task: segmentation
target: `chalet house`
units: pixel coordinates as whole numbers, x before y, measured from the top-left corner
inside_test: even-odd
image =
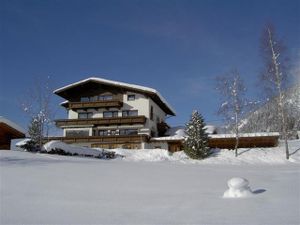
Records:
[[[25,130],[16,124],[9,120],[1,116],[0,117],[0,150],[2,149],[6,150],[10,150],[11,142],[12,139],[25,138]]]
[[[161,146],[154,146],[150,138],[161,136],[169,128],[165,121],[168,116],[175,116],[175,112],[166,100],[160,94],[157,90],[147,87],[109,80],[95,77],[91,77],[69,85],[65,86],[54,91],[55,94],[67,100],[60,104],[67,109],[68,118],[56,120],[56,126],[63,129],[63,137],[51,138],[65,142],[89,147],[110,148],[123,148],[134,149],[160,147]],[[174,149],[179,148],[178,144],[167,146]]]

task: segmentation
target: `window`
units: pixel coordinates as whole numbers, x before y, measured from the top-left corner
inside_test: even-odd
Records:
[[[122,111],[122,117],[133,116],[138,116],[138,110],[126,110]]]
[[[157,121],[155,122],[160,123],[160,119],[157,115],[156,120]]]
[[[81,119],[85,119],[92,118],[93,114],[92,112],[80,112],[82,113],[78,113],[78,118]]]
[[[98,101],[98,96],[92,96],[91,98],[90,96],[90,101],[93,102]]]
[[[127,96],[127,100],[130,101],[134,101],[135,99],[135,95],[133,94],[131,94]]]
[[[150,111],[150,119],[153,120],[153,106],[151,106]]]
[[[106,118],[118,117],[118,111],[107,111],[103,112],[103,117]]]
[[[81,97],[80,100],[82,102],[89,102],[89,97]]]
[[[98,130],[98,136],[107,136],[108,134],[108,130]]]
[[[122,135],[137,135],[138,134],[138,130],[136,129],[123,129],[119,131],[119,134]]]
[[[89,136],[89,130],[66,130],[66,136],[69,137],[78,137]]]
[[[110,130],[110,135],[118,135],[118,134],[117,130]]]
[[[108,100],[112,100],[113,98],[113,96],[111,95],[100,95],[99,98],[100,101],[104,101],[103,100],[105,101]]]

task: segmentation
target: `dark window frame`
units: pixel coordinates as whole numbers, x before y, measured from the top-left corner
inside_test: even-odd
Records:
[[[118,111],[104,111],[103,114],[103,118],[114,118],[118,117]],[[107,116],[104,114],[108,114],[106,113],[111,113],[111,116]]]
[[[78,119],[89,119],[93,117],[93,113],[91,112],[79,112],[78,115]]]
[[[136,95],[134,94],[128,94],[127,97],[127,101],[134,101],[136,99]]]
[[[153,120],[154,118],[154,111],[153,113],[154,109],[153,111],[153,106],[151,106],[150,109],[150,119]]]
[[[66,137],[85,137],[89,136],[89,130],[83,129],[82,130],[78,129],[79,130],[66,130],[66,134],[65,132]]]
[[[138,110],[123,110],[122,113],[122,117],[137,116],[138,116]]]
[[[99,98],[98,96],[99,101],[108,101],[113,100],[113,95],[107,95],[109,94],[105,95],[99,95]]]
[[[119,135],[137,135],[138,133],[138,129],[120,129],[119,131]]]

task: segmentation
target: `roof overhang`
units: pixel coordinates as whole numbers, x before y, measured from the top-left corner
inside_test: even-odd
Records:
[[[0,139],[2,139],[2,137],[8,137],[12,139],[23,138],[25,137],[25,130],[16,124],[9,120],[5,118],[0,116]]]
[[[121,82],[104,79],[95,77],[91,77],[65,86],[54,91],[55,94],[68,100],[69,96],[74,92],[78,93],[78,91],[82,86],[87,85],[97,85],[101,84],[104,85],[111,86],[125,90],[131,91],[144,94],[148,96],[162,108],[166,114],[172,115],[175,116],[176,114],[175,110],[171,107],[169,103],[164,99],[158,91],[152,88]]]

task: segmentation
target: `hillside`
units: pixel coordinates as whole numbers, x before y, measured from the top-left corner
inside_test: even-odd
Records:
[[[281,124],[278,117],[279,114],[277,105],[276,103],[277,99],[275,98],[270,100],[266,103],[255,110],[243,119],[240,126],[242,132],[276,132],[281,130]],[[285,94],[286,97],[285,102],[285,109],[287,113],[289,136],[291,138],[295,138],[297,135],[297,133],[300,129],[300,83],[287,90]]]

